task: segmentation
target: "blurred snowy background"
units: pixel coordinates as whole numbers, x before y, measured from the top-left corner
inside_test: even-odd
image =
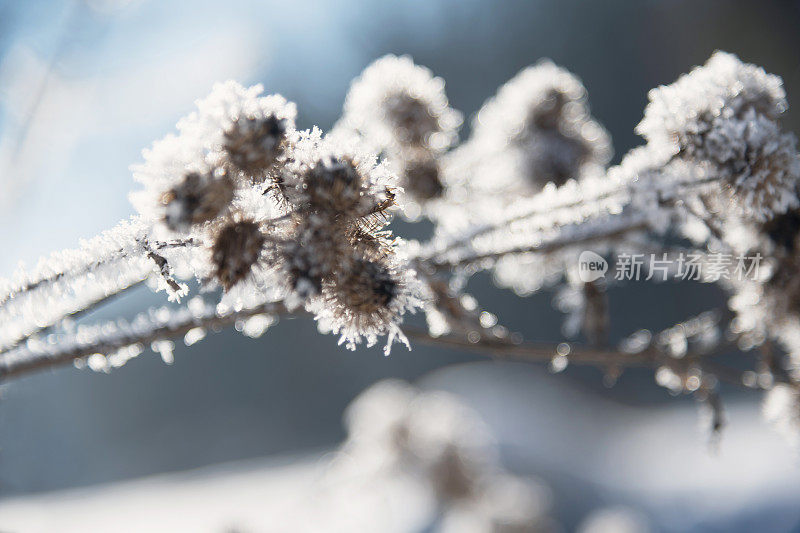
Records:
[[[497,438],[503,464],[517,475],[534,476],[550,490],[551,514],[569,532],[593,511],[610,506],[626,506],[653,531],[800,531],[800,466],[794,453],[759,420],[757,394],[726,391],[729,425],[717,453],[709,453],[693,400],[671,398],[646,372],[625,374],[614,389],[605,389],[599,371],[574,368],[554,377],[544,367],[496,362],[419,346],[384,358],[379,350],[343,351],[333,337],[317,335],[312,322],[284,321],[256,341],[224,330],[189,350],[178,346],[172,367],[149,352],[108,375],[66,367],[2,385],[0,415],[0,531],[223,531],[238,524],[280,523],[283,516],[321,513],[321,505],[298,504],[327,455],[346,436],[341,421],[345,405],[373,382],[394,376],[458,394],[482,416]],[[330,127],[337,117],[350,80],[374,59],[386,53],[407,53],[445,79],[452,105],[469,115],[521,68],[546,56],[583,78],[594,114],[611,132],[617,155],[639,143],[632,130],[641,117],[648,90],[705,61],[714,49],[727,50],[784,78],[790,105],[786,128],[800,133],[800,4],[793,2],[739,2],[682,0],[534,1],[414,0],[393,3],[376,0],[302,1],[0,0],[0,276],[53,250],[71,247],[133,213],[126,194],[134,187],[127,166],[140,160],[140,150],[165,134],[216,81],[232,78],[246,84],[258,83],[298,103],[300,127]],[[610,292],[614,340],[639,328],[661,329],[725,299],[714,287],[640,284]],[[533,339],[558,340],[561,318],[546,293],[525,300],[494,288],[485,275],[472,281],[471,291],[508,326]],[[116,302],[114,311],[140,308],[152,295],[141,292]],[[427,228],[395,224],[398,234],[423,237]]]

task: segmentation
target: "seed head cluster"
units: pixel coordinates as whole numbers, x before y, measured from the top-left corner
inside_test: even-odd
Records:
[[[338,334],[343,344],[405,341],[400,325],[405,313],[422,307],[428,315],[429,336],[462,335],[471,343],[517,338],[462,290],[471,274],[491,268],[496,282],[524,296],[557,285],[557,307],[570,316],[566,324],[596,344],[604,345],[608,322],[605,285],[657,274],[631,262],[634,272],[626,272],[623,254],[631,258],[664,256],[677,241],[707,269],[718,252],[733,262],[716,269],[717,282],[730,292],[729,308],[736,313],[726,332],[747,350],[774,340],[788,358],[763,358],[756,376],[742,376],[744,385],[766,387],[785,380],[773,399],[798,435],[800,352],[800,159],[795,136],[783,130],[781,121],[787,106],[782,79],[720,51],[704,64],[670,84],[653,90],[637,131],[647,143],[628,152],[619,165],[607,169],[612,149],[608,133],[590,114],[586,90],[576,76],[546,60],[520,71],[483,105],[473,119],[469,138],[456,147],[462,115],[450,107],[441,78],[406,57],[386,56],[372,63],[351,85],[340,120],[330,132],[296,129],[296,106],[279,95],[263,96],[261,86],[246,88],[234,82],[218,84],[177,127],[178,132],[155,142],[132,172],[143,187],[130,196],[141,217],[66,253],[52,255],[31,273],[21,271],[10,281],[0,281],[0,345],[18,348],[38,332],[145,279],[177,298],[190,289],[176,280],[196,279],[204,289],[221,291],[220,300],[208,310],[202,302],[178,311],[214,319],[248,317],[242,331],[262,331],[275,318],[257,314],[302,308],[315,316],[320,330]],[[435,442],[419,448],[419,453],[437,450],[427,463],[434,491],[447,501],[471,500],[470,474],[457,443]],[[689,350],[706,352],[720,337],[715,321],[708,334],[688,334],[686,323],[668,335],[629,341],[681,359]],[[655,378],[671,390],[713,395],[714,372],[663,365]],[[433,224],[433,238],[427,243],[399,241],[387,226],[398,208],[409,221],[425,215]],[[579,259],[588,250],[616,262],[623,276],[588,281],[580,276]],[[409,427],[401,426],[393,436],[401,448],[409,443]],[[678,264],[658,267],[670,275],[686,266]]]
[[[561,290],[560,304],[588,336],[601,343],[607,322],[601,287],[580,281],[574,270],[582,246],[558,246],[543,254],[537,248],[549,243],[590,242],[595,251],[608,254],[645,245],[647,236],[631,232],[631,224],[657,234],[675,228],[704,254],[707,248],[762,259],[761,270],[735,280],[729,270],[722,284],[731,291],[730,307],[737,315],[731,327],[742,343],[757,346],[773,338],[791,355],[785,369],[790,380],[800,381],[800,195],[800,160],[794,135],[783,131],[780,120],[787,106],[781,79],[722,51],[672,84],[652,90],[638,131],[647,143],[629,152],[618,166],[607,169],[612,149],[607,131],[591,116],[585,88],[576,76],[546,60],[522,70],[481,107],[473,121],[470,139],[454,149],[462,116],[450,107],[442,80],[407,57],[386,56],[372,63],[351,85],[341,118],[330,133],[295,129],[296,106],[279,96],[261,96],[261,87],[245,88],[232,82],[218,85],[178,127],[178,133],[156,142],[133,172],[144,187],[131,198],[152,229],[153,239],[182,238],[196,246],[192,273],[202,282],[222,288],[226,305],[279,300],[313,313],[321,331],[334,333],[351,349],[360,341],[372,346],[380,336],[405,341],[399,326],[405,313],[421,307],[448,323],[447,312],[431,304],[437,269],[426,269],[419,279],[415,267],[428,252],[460,268],[460,258],[474,256],[478,264],[463,263],[467,275],[476,268],[493,268],[496,282],[525,295],[566,281],[572,290]],[[448,500],[470,500],[469,473],[457,447],[442,443],[429,470],[435,490]],[[417,243],[401,243],[386,226],[399,206],[409,220],[424,215],[434,221],[435,235],[429,249]],[[408,437],[407,427],[396,434],[400,448]],[[615,241],[613,230],[623,232],[626,240]]]
[[[142,214],[152,220],[155,233],[186,237],[201,244],[202,266],[194,270],[202,281],[249,300],[263,286],[286,286],[281,297],[294,305],[301,304],[314,312],[323,330],[339,333],[350,348],[361,339],[372,345],[382,335],[403,340],[398,325],[404,312],[417,306],[419,289],[413,273],[398,257],[395,238],[385,229],[396,203],[396,178],[386,162],[382,162],[351,135],[324,136],[319,129],[297,132],[294,126],[295,106],[279,96],[260,96],[260,87],[247,89],[231,82],[216,86],[209,97],[198,102],[198,110],[178,124],[179,135],[167,137],[145,153],[145,163],[135,168],[136,178],[146,186],[132,198]]]
[[[636,130],[648,141],[637,157],[642,172],[638,177],[641,183],[688,182],[689,186],[673,193],[681,205],[687,206],[687,228],[706,228],[700,231],[688,230],[684,236],[730,255],[735,266],[741,258],[758,258],[758,266],[746,276],[730,271],[724,283],[732,293],[728,305],[737,315],[730,328],[744,348],[757,347],[772,339],[789,355],[781,365],[761,370],[771,383],[779,379],[795,384],[778,385],[766,396],[765,411],[766,417],[784,433],[800,434],[796,383],[800,378],[800,284],[796,275],[800,264],[800,161],[795,135],[782,131],[780,120],[787,107],[782,80],[753,65],[743,63],[734,55],[717,52],[702,66],[681,77],[674,83],[651,91],[644,118]]]
[[[404,382],[389,380],[374,385],[359,395],[348,407],[345,417],[348,435],[341,452],[350,459],[348,463],[370,469],[372,475],[399,477],[408,476],[409,480],[422,485],[442,514],[443,531],[502,531],[515,532],[552,531],[552,524],[547,515],[548,506],[541,490],[534,482],[513,476],[500,465],[499,455],[486,427],[474,412],[451,395],[436,391],[422,391]],[[364,473],[352,470],[353,477]]]

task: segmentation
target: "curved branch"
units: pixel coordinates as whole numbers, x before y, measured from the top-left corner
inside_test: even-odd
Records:
[[[502,250],[479,253],[451,260],[445,259],[438,259],[429,261],[436,269],[445,269],[468,266],[482,261],[499,259],[508,255],[516,255],[530,253],[547,253],[555,251],[571,246],[590,243],[594,241],[612,239],[647,229],[648,225],[646,222],[634,219],[635,221],[596,230],[592,229],[581,236],[562,237],[556,238],[538,245],[518,247]],[[576,226],[581,229],[584,226]]]
[[[96,353],[107,354],[135,344],[145,344],[186,334],[189,330],[200,327],[205,328],[219,328],[258,314],[283,314],[288,311],[282,302],[273,302],[248,309],[218,316],[215,306],[206,304],[202,310],[191,311],[187,308],[180,308],[162,318],[140,315],[130,323],[124,322],[106,323],[93,327],[78,329],[77,333],[54,343],[40,341],[32,342],[0,355],[0,379],[5,379],[43,369],[63,365]]]
[[[61,366],[94,354],[109,354],[131,345],[144,344],[181,336],[195,328],[220,328],[254,316],[263,314],[272,315],[305,316],[303,312],[291,313],[283,302],[272,302],[251,308],[220,315],[213,305],[205,304],[203,309],[191,311],[186,306],[168,313],[165,317],[157,318],[158,314],[141,315],[131,323],[120,322],[103,324],[78,330],[76,334],[56,342],[33,342],[0,355],[0,380],[27,374],[40,370]],[[594,366],[600,368],[656,368],[664,365],[681,372],[689,368],[697,368],[714,375],[722,381],[743,387],[743,372],[710,361],[707,355],[690,354],[680,359],[670,358],[652,347],[636,354],[569,343],[568,361],[572,364]],[[494,339],[484,336],[472,343],[466,336],[454,335],[435,337],[420,329],[405,327],[402,332],[410,339],[423,344],[479,354],[483,356],[538,363],[548,363],[563,351],[563,343],[544,343],[516,342],[506,339]]]

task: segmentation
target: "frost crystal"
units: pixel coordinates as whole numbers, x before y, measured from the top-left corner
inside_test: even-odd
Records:
[[[781,132],[779,126],[762,115],[757,115],[753,109],[748,109],[742,119],[717,120],[707,136],[706,146],[698,149],[709,153],[695,157],[715,162],[736,208],[743,214],[761,221],[765,221],[798,205],[797,186],[800,179],[800,157],[797,152],[797,140],[793,134]]]

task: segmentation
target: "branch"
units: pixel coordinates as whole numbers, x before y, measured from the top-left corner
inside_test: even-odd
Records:
[[[579,236],[572,235],[565,238],[560,236],[549,241],[536,245],[515,247],[510,249],[479,253],[455,259],[434,259],[429,262],[437,269],[445,269],[468,266],[482,261],[499,259],[505,256],[532,253],[548,253],[575,245],[592,243],[599,240],[614,239],[635,232],[647,229],[648,223],[634,218],[633,222],[627,221],[623,224],[613,225],[598,230],[593,227],[583,235]],[[575,228],[580,229],[585,226],[581,225]],[[593,221],[592,226],[597,223]]]
[[[88,275],[101,266],[108,265],[127,258],[132,255],[129,248],[131,245],[142,244],[142,255],[147,255],[149,246],[141,239],[136,239],[135,241],[122,245],[117,249],[108,253],[108,255],[99,259],[93,259],[67,268],[54,271],[47,274],[43,274],[7,290],[0,298],[0,306],[4,305],[10,301],[46,285],[68,278],[74,278]],[[191,239],[157,242],[152,243],[152,249],[159,250],[192,246],[198,244]],[[60,252],[65,255],[68,252]]]
[[[138,316],[133,322],[102,323],[96,326],[81,326],[75,333],[53,343],[31,340],[26,345],[0,355],[0,379],[16,377],[40,370],[64,365],[94,354],[110,354],[131,345],[144,345],[161,340],[182,336],[194,328],[220,328],[257,315],[273,315],[306,316],[302,312],[290,313],[283,302],[272,302],[243,310],[220,315],[213,304],[204,304],[202,309],[191,310],[189,306],[166,312],[162,309]],[[508,339],[492,339],[486,336],[473,343],[464,336],[456,335],[433,337],[427,331],[406,326],[402,331],[410,339],[423,344],[479,354],[483,356],[531,362],[549,363],[558,355],[566,356],[571,364],[594,366],[605,369],[612,368],[616,369],[640,367],[651,368],[667,366],[680,373],[690,368],[697,368],[714,375],[722,381],[742,386],[742,372],[709,361],[707,355],[689,354],[679,359],[671,358],[652,347],[635,354],[618,351],[594,348],[577,344],[516,342]],[[568,346],[568,353],[564,354],[564,346]]]
[[[195,328],[220,328],[231,324],[239,320],[262,314],[284,314],[288,311],[282,302],[275,302],[240,311],[218,316],[215,305],[205,304],[201,310],[185,307],[163,313],[153,311],[138,316],[130,323],[122,321],[79,327],[75,335],[64,335],[54,343],[31,340],[25,345],[0,355],[0,380],[29,373],[38,370],[63,365],[96,353],[109,354],[131,345],[152,343],[156,341],[180,336]]]
[[[74,320],[91,312],[121,296],[128,291],[143,284],[146,279],[141,279],[123,287],[116,291],[99,298],[88,304],[87,306],[70,313],[68,313],[58,319],[39,326],[35,329],[21,337],[5,348],[0,347],[0,356],[10,351],[15,349],[32,338],[47,333],[53,329],[55,325],[69,319]]]
[[[677,372],[683,372],[692,367],[715,376],[721,381],[738,387],[753,388],[744,386],[743,381],[744,372],[709,360],[710,355],[690,354],[682,358],[672,358],[652,347],[638,353],[628,353],[615,350],[594,348],[589,346],[571,343],[516,343],[506,340],[494,340],[483,338],[474,343],[465,338],[454,336],[431,337],[426,331],[407,327],[402,330],[409,339],[425,345],[443,347],[477,354],[489,357],[535,363],[550,363],[561,354],[559,350],[568,347],[567,359],[569,364],[617,369],[630,368],[657,368],[665,365]]]
[[[534,207],[512,215],[492,224],[483,225],[476,228],[471,232],[447,243],[442,248],[431,250],[420,258],[436,261],[447,253],[462,247],[469,247],[477,237],[481,237],[496,231],[506,231],[512,224],[538,216],[549,215],[558,210],[586,206],[591,202],[612,200],[617,195],[633,193],[640,184],[623,182],[613,187],[595,191],[594,196],[580,196],[577,200],[572,196],[559,202],[558,197],[563,191],[572,192],[566,185],[554,190],[545,190],[528,200]],[[674,183],[669,184],[678,191],[685,192],[719,181],[719,177],[713,176],[707,178]],[[673,206],[676,192],[665,189],[657,191],[660,206]],[[625,205],[630,205],[630,198],[619,202]],[[663,196],[664,192],[671,192],[669,197]]]

